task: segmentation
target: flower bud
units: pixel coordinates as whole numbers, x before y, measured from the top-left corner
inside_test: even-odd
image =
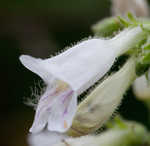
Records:
[[[133,89],[135,94],[137,98],[143,101],[145,101],[149,100],[150,102],[150,86],[149,82],[146,78],[145,75],[142,75],[142,76],[136,79],[133,85]]]
[[[101,127],[112,115],[120,103],[123,97],[123,95],[128,88],[132,83],[136,77],[135,70],[135,60],[136,59],[132,58],[127,61],[127,62],[118,72],[110,76],[105,80],[97,87],[95,89],[86,99],[79,104],[78,109],[71,128],[70,129],[67,133],[72,136],[78,136],[85,135],[89,133],[93,132]]]

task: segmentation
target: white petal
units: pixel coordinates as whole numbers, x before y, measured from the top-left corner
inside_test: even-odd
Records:
[[[72,123],[73,118],[75,114],[77,106],[77,96],[76,94],[67,84],[60,81],[57,81],[56,86],[55,86],[52,88],[47,88],[47,89],[45,93],[41,98],[38,104],[34,121],[33,125],[30,130],[30,132],[35,133],[40,132],[46,125],[48,122],[48,129],[51,131],[56,131],[63,132],[67,131],[70,127]]]
[[[56,100],[57,104],[56,105],[58,106],[54,107],[56,106],[51,107],[53,108],[50,117],[49,115],[48,124],[48,130],[52,131],[65,132],[69,129],[72,124],[72,121],[76,111],[77,107],[77,97],[74,93],[70,98],[72,98],[69,101],[66,100],[65,103],[69,105],[65,106],[61,103],[63,101]],[[55,111],[57,112],[52,112]],[[70,102],[68,103],[66,102]]]
[[[48,68],[44,68],[46,67],[42,64],[43,60],[39,58],[35,58],[27,55],[21,55],[20,58],[19,58],[22,64],[31,71],[40,76],[46,83],[50,83],[52,79],[53,82],[53,75],[52,77],[51,72],[48,72],[50,71],[46,69]]]
[[[29,146],[52,146],[56,143],[57,143],[66,138],[68,137],[64,134],[62,134],[54,132],[50,132],[46,130],[45,130],[41,132],[36,134],[29,134],[28,139]]]
[[[115,59],[116,55],[115,49],[109,48],[108,47],[107,42],[106,40],[96,39],[92,39],[83,42],[73,47],[61,54],[55,57],[48,59],[42,60],[27,56],[24,55],[20,57],[21,62],[29,69],[35,73],[39,75],[47,82],[52,79],[52,75],[56,78],[60,79],[66,82],[79,94],[81,93],[88,88],[98,80],[109,70],[113,63]]]
[[[150,98],[150,85],[149,85],[147,80],[145,76],[145,75],[142,76],[136,79],[133,85],[133,90],[135,94],[138,98],[142,100]]]

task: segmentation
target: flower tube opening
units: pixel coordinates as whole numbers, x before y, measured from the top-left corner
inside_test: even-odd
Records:
[[[46,125],[50,131],[54,131],[65,132],[71,125],[74,116],[76,111],[77,101],[77,95],[69,84],[59,79],[57,79],[52,75],[46,71],[44,70],[46,70],[41,64],[41,60],[39,59],[35,59],[32,57],[24,55],[20,57],[21,62],[29,69],[40,76],[46,83],[47,87],[45,92],[41,97],[38,103],[34,120],[32,127],[30,128],[30,132],[35,133],[37,133],[44,129]],[[40,70],[37,66],[39,67],[40,65]]]

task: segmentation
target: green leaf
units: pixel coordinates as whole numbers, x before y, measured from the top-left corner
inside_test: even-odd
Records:
[[[149,44],[143,47],[145,48],[142,49],[146,50],[150,50],[150,44]]]
[[[150,66],[150,51],[149,53],[145,55],[142,59],[142,64],[149,64]]]

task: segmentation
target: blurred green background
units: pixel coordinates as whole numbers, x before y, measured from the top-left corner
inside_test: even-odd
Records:
[[[32,123],[34,117],[34,113],[33,109],[25,105],[23,102],[24,97],[30,97],[31,93],[30,87],[34,86],[34,82],[38,82],[40,78],[22,66],[18,59],[21,54],[28,54],[37,57],[45,58],[64,48],[86,37],[93,35],[90,28],[92,24],[103,18],[111,15],[110,10],[111,1],[107,0],[42,0],[6,0],[0,3],[0,52],[0,64],[1,82],[0,87],[1,91],[0,114],[1,115],[0,122],[0,146],[27,146],[26,137],[28,133],[28,130]],[[143,123],[148,127],[150,127],[148,123],[148,112],[144,104],[135,99],[131,88],[125,96],[123,103],[119,110],[124,117],[131,120],[136,120]]]

